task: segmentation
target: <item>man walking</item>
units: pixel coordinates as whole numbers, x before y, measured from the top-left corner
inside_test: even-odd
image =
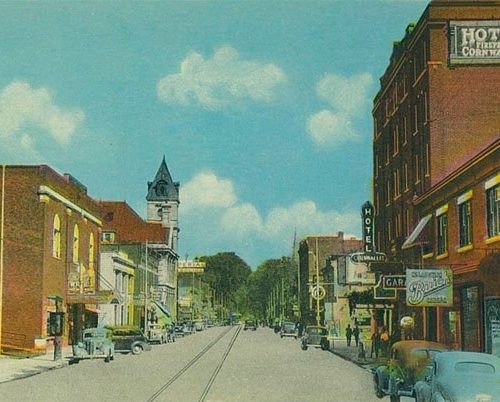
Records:
[[[353,332],[352,328],[351,328],[350,324],[348,324],[346,330],[347,347],[348,346],[350,346],[351,342],[351,340]]]
[[[359,341],[360,330],[357,323],[355,326],[352,332],[355,341],[356,347],[358,347]]]

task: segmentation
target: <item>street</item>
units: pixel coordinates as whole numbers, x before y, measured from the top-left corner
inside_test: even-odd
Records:
[[[117,354],[113,362],[105,363],[101,360],[86,361],[61,369],[0,385],[2,401],[28,400],[33,401],[187,401],[378,401],[373,391],[371,373],[328,352],[313,348],[302,351],[297,340],[290,338],[282,339],[270,329],[260,327],[255,331],[244,331],[240,326],[230,327],[216,327],[179,339],[174,343],[153,346],[153,350],[137,356]]]

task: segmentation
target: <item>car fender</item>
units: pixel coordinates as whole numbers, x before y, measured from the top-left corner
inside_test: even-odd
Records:
[[[378,366],[375,372],[375,375],[378,379],[380,387],[385,393],[389,393],[389,371],[387,367],[388,366]]]

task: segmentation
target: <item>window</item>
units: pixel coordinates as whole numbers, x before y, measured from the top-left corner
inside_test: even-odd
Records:
[[[472,191],[470,191],[459,197],[457,201],[458,205],[459,225],[459,247],[467,246],[472,244],[472,230],[471,203]]]
[[[398,198],[396,197],[400,196],[400,171],[398,167],[393,173],[393,178],[394,182],[393,183],[394,189],[393,187],[394,193],[394,198]]]
[[[446,254],[448,249],[447,248],[447,206],[440,208],[437,213],[437,253],[439,255]]]
[[[500,184],[498,183],[489,188],[486,188],[486,208],[487,218],[487,232],[488,238],[491,238],[500,235]]]
[[[404,172],[404,190],[405,192],[409,190],[408,170],[408,164],[406,163],[404,163],[404,168],[403,166]]]
[[[113,232],[102,232],[102,241],[105,243],[113,243],[115,238],[115,233]]]
[[[405,115],[403,118],[403,129],[402,127],[403,135],[403,144],[407,144],[407,118]]]
[[[414,167],[415,177],[415,183],[421,182],[420,181],[420,163],[419,156],[417,153],[415,156],[415,163]]]
[[[52,256],[56,258],[61,258],[61,225],[59,216],[57,214],[54,216],[53,227],[53,231],[52,242],[53,240],[52,249]]]
[[[393,155],[395,155],[398,153],[399,149],[399,126],[397,125],[394,126],[393,137]]]
[[[73,250],[72,259],[73,263],[78,263],[79,259],[79,230],[78,225],[75,224],[73,232]]]
[[[425,146],[424,156],[425,160],[424,162],[425,164],[425,175],[428,176],[429,176],[430,172],[430,145],[428,142]]]
[[[391,195],[391,184],[390,180],[387,180],[386,186],[386,205],[390,205]]]
[[[94,267],[94,259],[95,261],[94,252],[94,237],[93,233],[90,233],[89,240],[89,251],[88,260],[89,258],[88,266],[89,264],[89,269],[93,269]]]

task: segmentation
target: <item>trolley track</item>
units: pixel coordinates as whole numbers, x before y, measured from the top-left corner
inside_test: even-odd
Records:
[[[167,390],[208,352],[233,330],[233,326],[224,331],[213,340],[195,356],[181,369],[174,375],[154,393],[147,400],[147,402],[151,402],[155,401]],[[241,326],[238,326],[234,332],[229,343],[224,352],[219,362],[213,371],[209,380],[204,388],[198,402],[204,402],[211,389],[231,350],[241,330]]]

